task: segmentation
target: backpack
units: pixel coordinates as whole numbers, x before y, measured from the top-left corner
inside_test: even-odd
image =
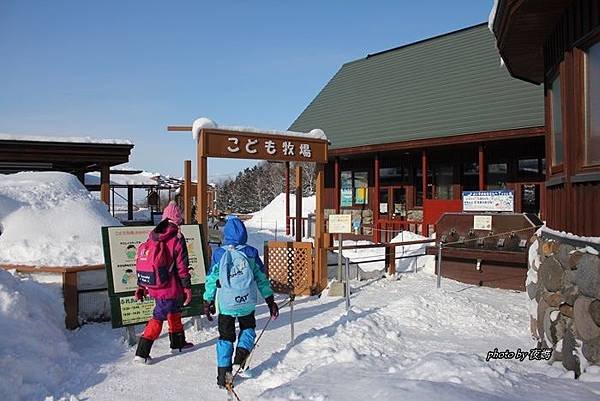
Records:
[[[163,289],[168,287],[172,272],[174,262],[173,257],[170,253],[167,244],[162,241],[154,241],[149,239],[138,247],[136,259],[136,266],[137,280],[138,284],[149,289]]]
[[[233,312],[255,306],[257,302],[257,289],[253,272],[246,254],[241,251],[245,246],[243,245],[235,247],[230,245],[221,247],[226,251],[219,261],[219,281],[220,285],[219,292],[219,304],[222,310],[228,310]]]

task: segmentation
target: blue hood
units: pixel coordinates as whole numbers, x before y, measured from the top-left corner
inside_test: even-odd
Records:
[[[224,245],[245,245],[247,242],[247,231],[245,226],[243,222],[237,217],[233,216],[229,216],[226,223],[224,227]]]

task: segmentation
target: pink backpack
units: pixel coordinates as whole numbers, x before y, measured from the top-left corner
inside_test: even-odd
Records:
[[[173,271],[173,266],[174,262],[167,245],[162,241],[154,241],[149,239],[138,247],[136,259],[136,269],[138,285],[151,289],[160,289],[167,288]]]

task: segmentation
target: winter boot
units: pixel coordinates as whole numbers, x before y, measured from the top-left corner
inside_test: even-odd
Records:
[[[182,352],[191,348],[195,345],[194,344],[186,341],[185,338],[185,334],[182,330],[181,332],[169,333],[171,353]]]
[[[226,388],[227,381],[227,377],[231,375],[232,369],[231,365],[228,367],[218,367],[217,385],[222,389]]]
[[[237,347],[236,350],[233,365],[238,365],[240,370],[244,370],[246,368],[246,364],[249,354],[250,356],[250,351],[245,348],[241,347]]]
[[[151,362],[150,352],[154,341],[148,339],[144,337],[140,337],[136,351],[134,359],[134,363],[135,362],[146,364],[152,363]]]

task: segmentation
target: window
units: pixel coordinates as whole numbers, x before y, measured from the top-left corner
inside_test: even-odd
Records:
[[[342,207],[351,207],[354,205],[364,205],[368,204],[368,172],[360,172],[344,171],[341,172],[340,205]]]
[[[586,92],[586,125],[585,148],[585,164],[588,165],[600,164],[600,43],[597,43],[588,49],[586,56]]]
[[[540,178],[543,173],[543,168],[542,164],[544,159],[525,158],[527,159],[519,159],[517,167],[518,178],[525,179],[531,179]]]
[[[488,190],[497,190],[506,188],[506,183],[508,179],[508,163],[489,163],[487,171],[487,178],[486,176]]]
[[[560,76],[559,74],[551,83],[551,105],[552,113],[551,115],[552,119],[551,123],[552,147],[552,165],[557,166],[563,164],[563,135],[562,120],[561,99]]]
[[[466,162],[462,164],[462,178],[461,176],[462,190],[465,191],[475,191],[479,190],[479,168],[478,163],[474,162]]]
[[[452,189],[453,179],[453,166],[445,164],[435,164],[432,166],[433,174],[433,182],[435,185],[435,199],[441,199],[446,200],[453,199],[453,193]]]

